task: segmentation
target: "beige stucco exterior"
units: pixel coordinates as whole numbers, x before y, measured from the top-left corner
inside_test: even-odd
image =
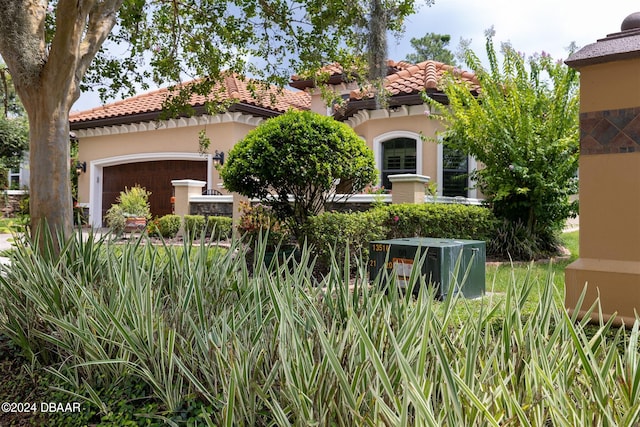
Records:
[[[613,317],[617,324],[632,325],[640,308],[640,151],[636,148],[640,139],[633,127],[640,105],[640,58],[635,58],[580,66],[581,80],[581,129],[580,186],[580,258],[566,269],[566,288],[565,305],[570,312],[578,311],[581,318],[587,315],[594,320],[608,320]],[[601,307],[588,312],[597,300]],[[584,300],[580,306],[582,292],[586,292]]]
[[[637,107],[640,95],[640,75],[637,60],[622,60],[592,65],[581,70],[580,79],[580,112],[599,111]]]
[[[82,130],[76,132],[79,139],[79,160],[87,162],[87,172],[79,177],[79,204],[89,208],[90,222],[96,226],[100,226],[100,220],[93,214],[102,208],[101,181],[102,168],[118,164],[168,159],[208,161],[208,157],[198,152],[198,133],[204,129],[211,142],[208,152],[221,151],[226,153],[252,129],[259,125],[264,119],[240,113],[194,118],[132,124]],[[438,121],[429,119],[425,113],[427,105],[415,105],[393,109],[363,110],[346,121],[366,142],[375,155],[377,167],[381,169],[381,145],[384,141],[398,137],[415,138],[418,158],[416,174],[429,176],[432,182],[438,182],[441,177],[442,153],[439,144],[424,139],[434,137],[440,125]],[[207,186],[225,193],[219,174],[209,161],[212,182]],[[471,189],[469,197],[476,197],[476,193]],[[177,179],[190,179],[194,177],[184,176]]]

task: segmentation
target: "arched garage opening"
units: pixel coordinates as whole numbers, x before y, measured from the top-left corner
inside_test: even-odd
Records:
[[[207,158],[202,156],[192,157],[193,155],[175,156],[179,158],[167,158],[161,155],[156,157],[147,155],[135,158],[119,159],[104,159],[100,161],[95,161],[91,163],[92,176],[96,178],[92,181],[90,210],[92,225],[100,227],[104,224],[103,220],[106,212],[116,200],[120,193],[127,187],[132,187],[137,184],[145,188],[152,193],[149,199],[152,216],[160,216],[172,213],[172,207],[170,201],[173,191],[172,180],[187,179],[193,179],[207,181]]]

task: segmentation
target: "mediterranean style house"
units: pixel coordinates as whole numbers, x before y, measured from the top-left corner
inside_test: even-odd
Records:
[[[430,60],[419,64],[389,61],[389,73],[384,82],[385,92],[389,95],[383,107],[377,105],[373,96],[349,81],[339,65],[325,67],[331,73],[326,85],[345,101],[341,108],[333,108],[327,105],[314,81],[293,77],[289,85],[295,90],[271,88],[251,92],[247,79],[232,75],[227,76],[219,87],[223,100],[235,101],[221,113],[209,114],[205,107],[206,98],[195,96],[189,101],[195,113],[188,117],[162,120],[162,103],[169,94],[168,89],[160,89],[89,110],[70,114],[70,129],[79,139],[79,160],[82,167],[78,182],[78,203],[88,210],[90,223],[97,227],[102,225],[104,214],[124,188],[139,184],[151,192],[150,201],[152,214],[158,216],[171,213],[172,180],[194,179],[206,182],[205,194],[227,193],[214,164],[251,130],[261,123],[290,109],[309,110],[334,117],[350,126],[362,137],[373,152],[380,175],[379,184],[392,191],[388,175],[409,173],[429,176],[437,185],[438,196],[444,199],[449,197],[474,199],[479,196],[466,176],[475,166],[474,160],[435,143],[424,141],[424,137],[434,137],[441,126],[439,121],[427,118],[431,112],[423,100],[423,92],[446,105],[446,98],[439,88],[439,82],[445,72],[454,71],[452,66]],[[470,83],[471,90],[477,91],[478,85],[473,74],[461,71],[459,75]],[[204,155],[198,143],[203,132],[212,142]]]

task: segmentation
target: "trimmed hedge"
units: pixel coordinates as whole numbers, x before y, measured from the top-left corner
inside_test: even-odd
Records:
[[[343,259],[347,247],[354,258],[361,254],[365,260],[368,256],[368,245],[370,241],[375,240],[408,237],[432,237],[466,239],[490,241],[495,232],[496,220],[491,211],[485,207],[453,204],[402,204],[377,207],[365,212],[342,213],[334,212],[324,213],[309,219],[305,228],[305,233],[308,243],[314,246],[320,262],[324,267],[331,257],[331,249],[335,248],[337,259]]]
[[[387,238],[420,237],[430,237],[481,240],[489,241],[493,235],[496,224],[496,219],[490,210],[484,207],[455,204],[430,204],[409,204],[391,205],[379,208],[387,212]]]
[[[217,216],[210,216],[206,218],[202,215],[184,215],[184,226],[185,234],[192,239],[200,238],[204,230],[206,236],[211,236],[213,239],[218,240],[229,238],[232,233],[232,218]]]
[[[205,225],[205,217],[202,215],[184,215],[183,225],[184,227],[185,236],[187,236],[191,239],[195,239],[200,237],[204,229]]]
[[[206,234],[211,236],[215,240],[223,240],[231,237],[232,233],[232,218],[220,216],[209,216],[207,219],[207,229]]]
[[[331,249],[335,247],[336,255],[335,260],[343,260],[347,246],[351,255],[355,260],[361,253],[364,259],[368,256],[368,241],[381,239],[385,237],[387,232],[384,225],[386,214],[381,208],[367,211],[350,213],[332,212],[325,213],[309,218],[304,229],[307,242],[313,246],[321,264],[327,267],[331,256]]]
[[[181,223],[182,219],[180,215],[169,214],[165,215],[158,219],[157,226],[159,234],[163,237],[168,238],[172,238],[176,236],[180,228]]]

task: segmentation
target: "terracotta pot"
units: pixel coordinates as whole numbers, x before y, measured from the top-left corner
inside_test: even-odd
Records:
[[[142,217],[126,217],[125,220],[125,232],[129,232],[140,231],[145,230],[147,222],[146,218]]]

